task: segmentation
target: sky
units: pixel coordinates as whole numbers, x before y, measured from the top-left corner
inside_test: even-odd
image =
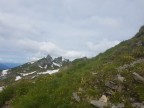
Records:
[[[124,40],[126,40],[132,37],[137,33],[139,29],[144,23],[144,12],[143,14],[144,6],[144,0],[0,0],[0,62],[23,63],[36,60],[45,56],[49,54],[54,57],[63,56],[64,58],[68,58],[72,60],[76,58],[85,57],[83,56],[91,57],[95,56],[101,52],[103,52],[107,49],[112,47]]]

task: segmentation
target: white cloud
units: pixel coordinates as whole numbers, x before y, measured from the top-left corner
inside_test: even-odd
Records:
[[[85,55],[85,53],[83,52],[76,51],[70,50],[72,51],[65,51],[64,57],[72,59],[77,58],[84,57]]]
[[[47,55],[48,54],[49,54],[55,57],[58,56],[63,56],[63,57],[72,59],[82,57],[86,55],[84,53],[80,51],[70,50],[66,50],[59,47],[55,44],[51,42],[40,42],[29,40],[25,40],[23,41],[18,41],[18,46],[20,46],[20,49],[30,51],[28,52],[32,52],[33,56],[32,54],[31,60],[37,60]]]
[[[87,42],[87,45],[88,49],[89,49],[94,52],[96,53],[94,54],[97,54],[101,52],[103,52],[108,49],[120,43],[120,41],[115,40],[117,41],[110,41],[106,39],[102,39],[104,40],[98,42],[98,43]]]
[[[113,0],[110,2],[107,0],[100,0],[102,1],[94,0],[40,0],[15,0],[11,1],[9,0],[0,0],[0,56],[3,60],[7,60],[12,58],[15,61],[26,61],[25,58],[37,59],[42,57],[48,54],[55,56],[64,56],[67,58],[75,58],[85,56],[94,56],[100,52],[102,52],[108,48],[112,47],[118,43],[123,40],[128,39],[134,35],[138,30],[138,29],[143,23],[144,16],[140,11],[144,9],[143,4],[144,4],[143,0],[132,1],[128,0],[121,0],[119,1]],[[87,48],[84,46],[87,41]],[[96,41],[99,40],[99,42]]]
[[[34,52],[49,53],[59,52],[62,50],[60,48],[53,43],[52,42],[48,42],[44,41],[46,42],[41,42],[28,39],[25,39],[21,40],[16,40],[18,41],[14,44],[18,44],[15,46],[17,46],[21,49],[26,50],[30,52]]]
[[[111,28],[113,28],[117,27],[121,25],[121,23],[120,19],[108,17],[104,17],[103,19],[103,17],[93,16],[91,18],[92,21],[97,23],[98,24],[102,25],[103,26],[107,26]]]

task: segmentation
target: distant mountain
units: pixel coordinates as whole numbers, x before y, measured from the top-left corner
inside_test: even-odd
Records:
[[[9,69],[9,67],[7,65],[0,63],[0,70]]]
[[[58,72],[60,68],[61,69],[64,65],[65,66],[70,63],[69,59],[65,59],[61,57],[53,58],[49,55],[46,55],[48,56],[36,61],[32,61],[24,64],[23,65],[17,64],[10,64],[12,63],[6,64],[11,68],[2,68],[6,70],[2,70],[0,74],[0,79],[3,80],[1,79],[6,79],[8,80],[6,81],[11,83],[21,79],[32,79],[36,77],[38,77],[42,75],[48,74],[52,74]],[[17,66],[18,65],[20,66]]]
[[[0,63],[0,70],[8,69],[16,67],[22,65],[19,63]]]

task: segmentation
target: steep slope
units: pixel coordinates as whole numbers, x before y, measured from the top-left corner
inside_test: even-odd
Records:
[[[132,39],[121,42],[120,44],[108,50],[104,53],[102,53],[95,57],[91,59],[82,58],[74,60],[73,62],[66,66],[62,68],[58,73],[51,75],[41,77],[31,80],[27,80],[23,79],[10,85],[0,93],[0,105],[2,105],[9,100],[9,104],[15,108],[33,108],[31,107],[40,108],[88,108],[98,107],[127,108],[139,108],[143,107],[144,95],[144,71],[143,73],[144,67],[144,25],[139,31]]]

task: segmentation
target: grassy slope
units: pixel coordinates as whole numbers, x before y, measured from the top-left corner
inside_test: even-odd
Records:
[[[97,99],[101,97],[101,95],[109,89],[104,85],[106,81],[110,81],[117,82],[115,79],[118,73],[125,77],[126,80],[123,85],[125,89],[121,92],[116,92],[110,97],[109,101],[112,103],[116,103],[125,102],[126,107],[130,108],[131,106],[129,98],[134,98],[139,101],[144,101],[144,95],[143,91],[144,87],[142,84],[134,82],[132,75],[133,72],[136,72],[143,76],[144,76],[143,69],[144,71],[144,63],[139,63],[132,67],[125,69],[120,72],[118,72],[117,68],[125,64],[129,64],[136,60],[144,57],[144,45],[138,46],[137,43],[140,42],[144,43],[144,36],[136,37],[126,41],[121,42],[120,44],[108,50],[104,53],[97,56],[91,59],[85,60],[76,60],[71,63],[67,68],[62,69],[59,73],[49,76],[41,77],[37,79],[29,81],[25,80],[20,81],[13,84],[0,93],[0,106],[7,100],[11,99],[11,105],[15,108],[56,108],[56,107],[61,108],[73,108],[71,107],[80,108],[94,108],[89,103],[89,99]],[[80,103],[75,102],[72,98],[72,92],[77,92],[81,99]],[[95,75],[91,74],[93,73],[98,73]],[[129,90],[129,92],[126,91]]]

